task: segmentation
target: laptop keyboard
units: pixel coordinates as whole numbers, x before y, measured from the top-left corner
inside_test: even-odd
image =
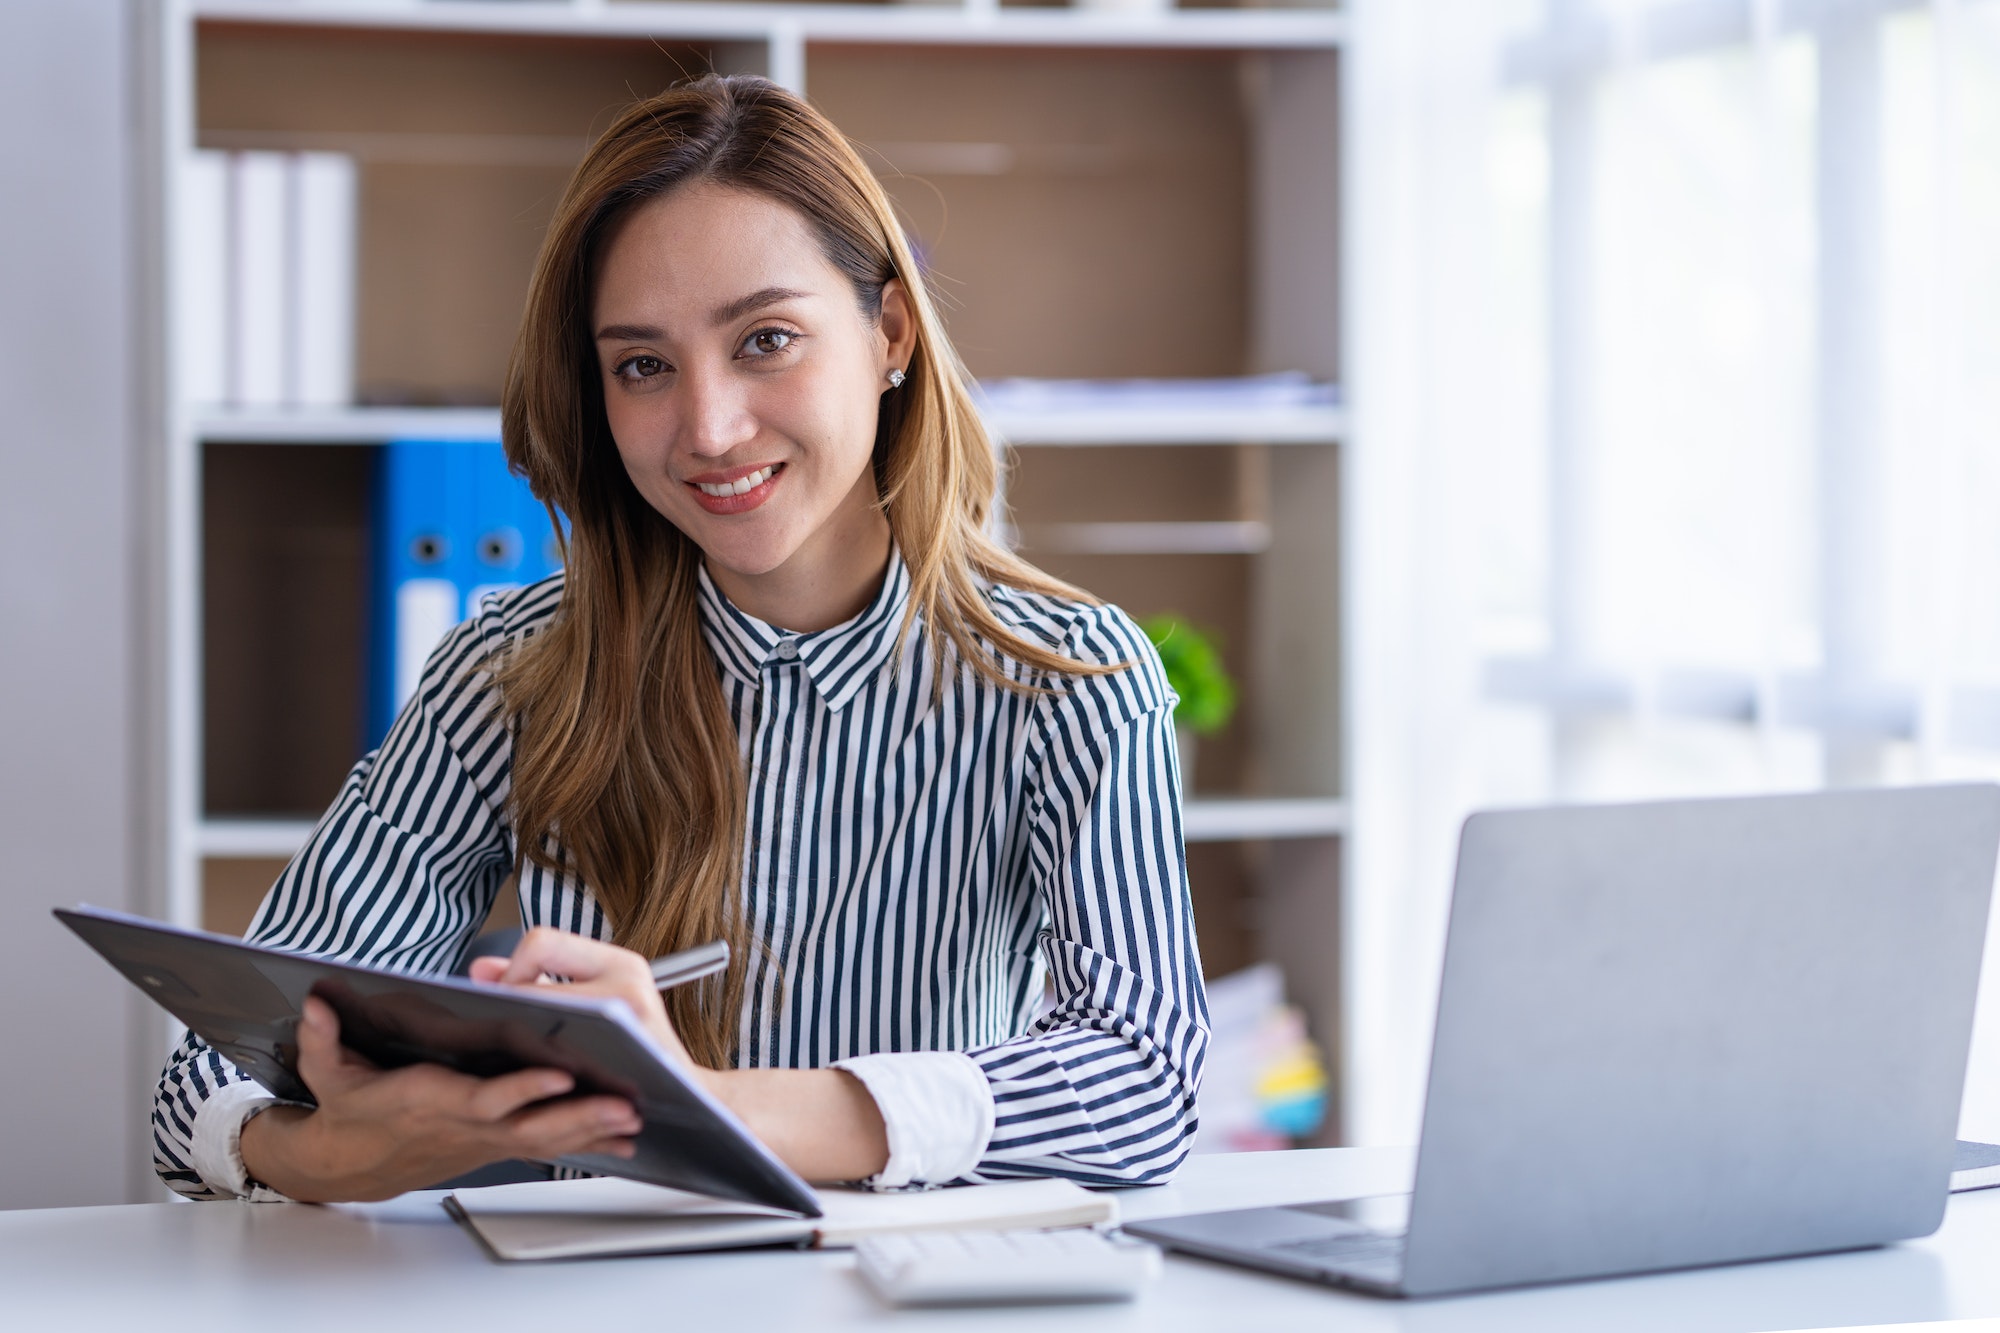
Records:
[[[1337,1274],[1385,1285],[1393,1285],[1400,1281],[1404,1236],[1370,1232],[1359,1232],[1354,1234],[1292,1242],[1271,1246],[1269,1252]]]

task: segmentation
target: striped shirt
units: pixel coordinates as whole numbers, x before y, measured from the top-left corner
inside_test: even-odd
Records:
[[[736,1048],[741,1066],[823,1067],[848,1060],[881,1104],[903,1175],[922,1181],[1060,1175],[1098,1185],[1164,1180],[1186,1155],[1195,1128],[1195,1093],[1208,1033],[1186,881],[1169,690],[1152,645],[1119,609],[990,587],[988,604],[1012,631],[1079,662],[1133,664],[1122,672],[1051,680],[1010,662],[1013,678],[1058,686],[1040,694],[1003,689],[954,658],[940,662],[920,630],[899,634],[911,587],[905,564],[893,553],[880,592],[854,620],[813,634],[782,631],[737,610],[702,573],[700,610],[749,776],[741,895],[754,939]],[[362,759],[261,907],[246,938],[266,945],[413,973],[445,972],[457,963],[516,861],[508,801],[511,742],[486,660],[549,623],[563,595],[561,575],[489,600],[433,653],[418,690],[379,750]],[[194,1197],[224,1197],[244,1189],[235,1143],[244,1116],[270,1096],[192,1035],[168,1060],[152,1112],[157,1170],[170,1187]],[[585,883],[529,861],[517,884],[521,919],[608,940],[612,927]]]

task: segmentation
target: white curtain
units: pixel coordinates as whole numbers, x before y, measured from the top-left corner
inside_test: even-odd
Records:
[[[1412,1142],[1417,1128],[1458,822],[1479,805],[2000,776],[2000,244],[2000,0],[1354,0],[1347,76],[1347,370],[1355,418],[1346,494],[1349,852],[1344,909],[1343,1129],[1350,1142]],[[1992,956],[1963,1132],[2000,1139],[2000,953]]]
[[[1342,518],[1349,593],[1343,627],[1347,656],[1347,784],[1351,813],[1343,923],[1342,1125],[1349,1143],[1413,1142],[1418,1117],[1457,821],[1479,796],[1468,740],[1477,703],[1472,584],[1479,556],[1481,447],[1498,378],[1492,352],[1504,335],[1492,324],[1485,159],[1498,75],[1499,7],[1484,0],[1356,0],[1346,69],[1347,375],[1353,413]]]

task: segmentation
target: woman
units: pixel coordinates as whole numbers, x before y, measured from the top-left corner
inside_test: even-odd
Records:
[[[1023,564],[986,535],[996,464],[922,281],[880,186],[831,124],[766,80],[710,76],[630,108],[591,150],[562,200],[540,256],[503,402],[509,460],[572,525],[565,574],[491,601],[444,641],[381,750],[363,759],[258,913],[252,940],[412,972],[454,965],[512,868],[529,933],[511,959],[478,959],[475,978],[622,997],[656,1038],[801,1175],[893,1187],[1044,1173],[1109,1184],[1164,1179],[1186,1154],[1206,1030],[1181,846],[1169,692],[1151,647],[1127,618]],[[630,1151],[636,1112],[616,1097],[573,1097],[565,1074],[536,1069],[482,1082],[431,1066],[381,1072],[343,1050],[330,1009],[311,1001],[299,1032],[299,1067],[318,1107],[281,1104],[192,1037],[167,1065],[153,1115],[159,1173],[185,1195],[380,1198],[504,1158]],[[659,997],[645,958],[721,936],[736,960],[724,977]]]

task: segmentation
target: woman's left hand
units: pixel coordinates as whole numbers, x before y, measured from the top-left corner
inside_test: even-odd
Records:
[[[528,987],[558,987],[570,993],[623,1000],[641,1024],[691,1075],[707,1084],[709,1072],[693,1062],[670,1021],[652,977],[650,961],[632,950],[540,925],[528,931],[510,958],[483,957],[472,960],[470,976],[478,982]]]

